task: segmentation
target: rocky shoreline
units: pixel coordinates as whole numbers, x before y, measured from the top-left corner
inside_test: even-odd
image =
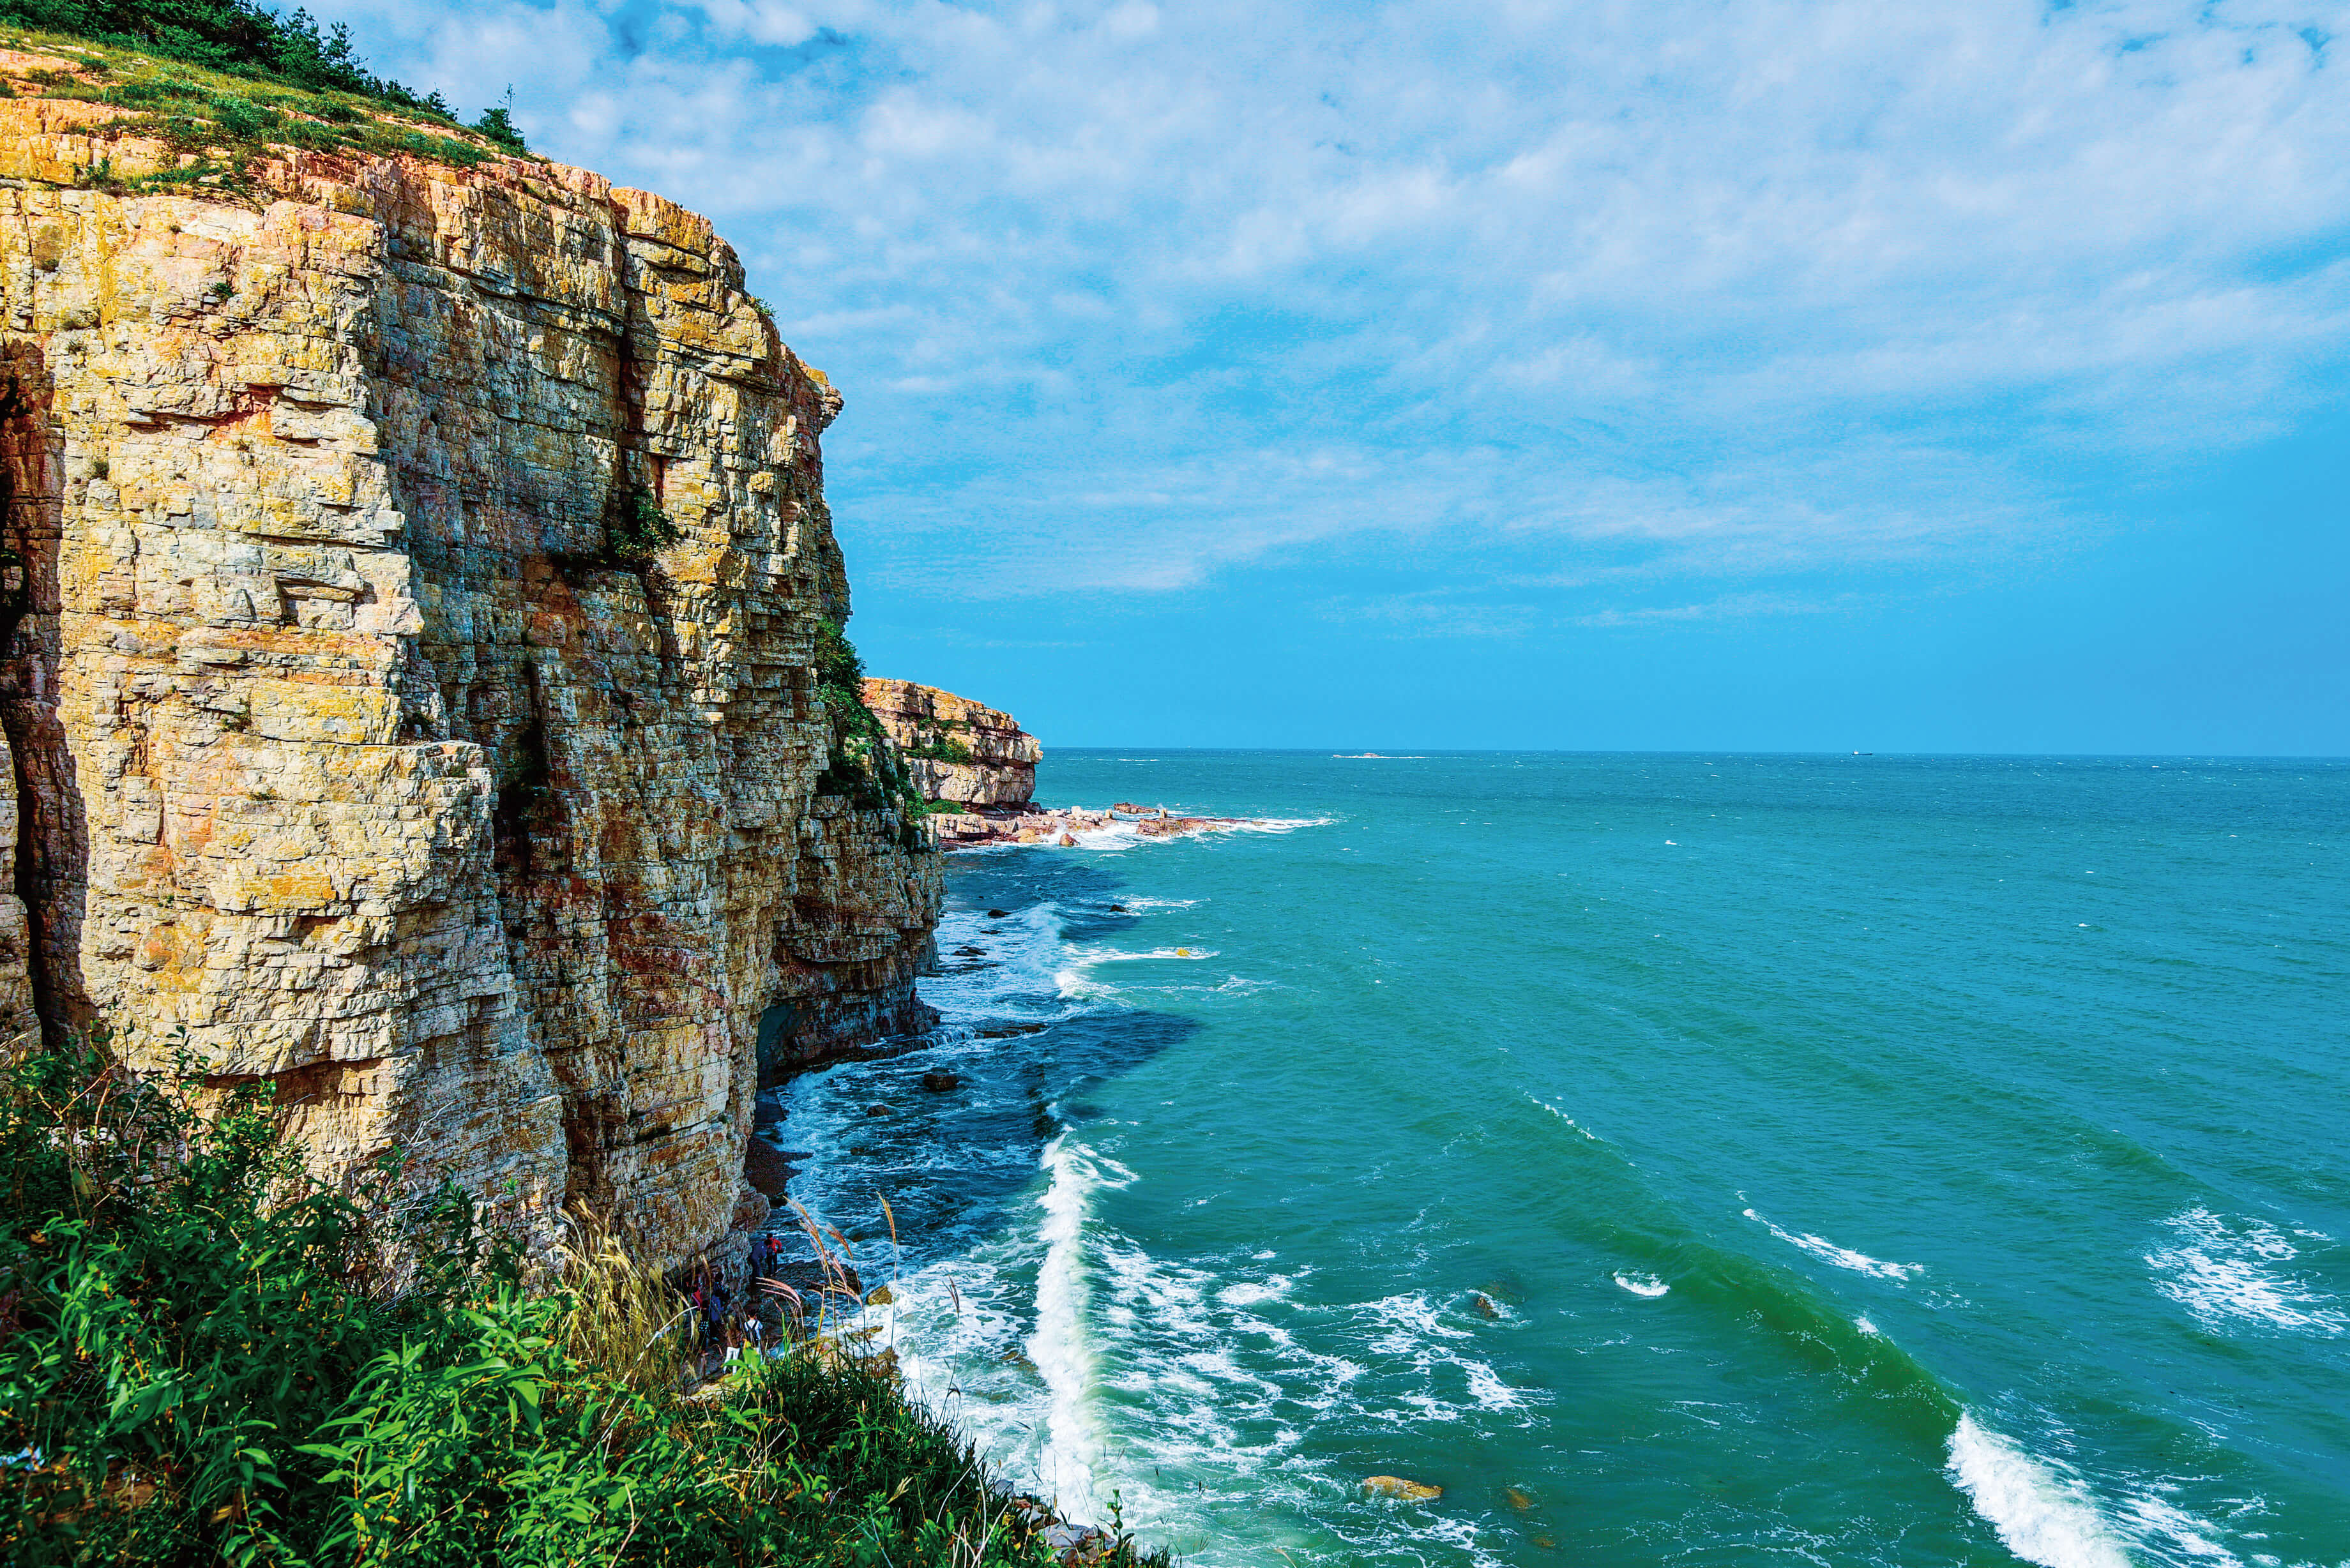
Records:
[[[1073,848],[1079,844],[1078,835],[1124,827],[1143,837],[1170,837],[1229,829],[1249,825],[1245,818],[1175,815],[1163,806],[1121,802],[1098,811],[1080,807],[1045,808],[1028,804],[970,808],[963,811],[935,813],[928,818],[936,845],[942,849],[977,848],[1004,844],[1043,844]]]

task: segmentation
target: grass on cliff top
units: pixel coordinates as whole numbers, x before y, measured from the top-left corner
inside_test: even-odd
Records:
[[[199,1091],[191,1076],[135,1077],[88,1043],[26,1049],[0,1066],[0,1560],[10,1563],[544,1564],[856,1564],[858,1568],[1052,1564],[1056,1555],[962,1438],[912,1406],[886,1366],[819,1345],[754,1363],[691,1397],[677,1391],[674,1293],[605,1237],[574,1247],[555,1289],[528,1289],[521,1260],[485,1234],[476,1205],[453,1190],[406,1210],[354,1199],[400,1186],[397,1166],[357,1173],[343,1191],[306,1179],[266,1087]],[[1147,1562],[1123,1539],[1089,1561]]]
[[[0,96],[31,96],[99,102],[130,111],[111,123],[116,134],[161,140],[176,154],[176,165],[133,176],[118,173],[105,159],[86,172],[89,185],[127,192],[193,187],[234,192],[246,187],[250,160],[274,147],[386,156],[407,155],[467,168],[528,150],[504,107],[492,109],[471,126],[462,125],[437,93],[425,99],[360,73],[358,87],[333,72],[280,73],[211,57],[220,52],[193,47],[173,56],[117,28],[74,29],[39,19],[52,13],[122,8],[0,1],[0,45],[63,57],[67,65],[0,77]]]
[[[347,24],[322,28],[303,8],[286,16],[249,0],[0,0],[0,23],[63,39],[111,46],[144,55],[314,91],[328,91],[366,99],[455,126],[455,114],[437,90],[421,97],[396,81],[375,77],[358,52]],[[504,111],[493,109],[473,128],[518,151],[522,148]]]

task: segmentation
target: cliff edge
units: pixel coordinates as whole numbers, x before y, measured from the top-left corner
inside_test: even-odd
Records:
[[[1010,715],[939,689],[898,680],[868,677],[863,682],[863,699],[898,750],[925,801],[972,805],[1024,806],[1032,800],[1042,748]]]
[[[818,632],[849,615],[848,587],[823,494],[820,438],[842,400],[785,347],[712,224],[655,195],[538,160],[266,147],[215,185],[189,180],[192,155],[107,103],[39,94],[78,78],[73,60],[0,51],[17,97],[0,102],[0,497],[5,503],[0,706],[16,786],[0,805],[0,1012],[15,1028],[111,1023],[136,1065],[159,1065],[183,1044],[215,1082],[274,1078],[318,1161],[348,1168],[389,1148],[504,1205],[529,1230],[570,1200],[608,1213],[655,1264],[676,1265],[768,1209],[742,1177],[758,1080],[834,1046],[926,1023],[913,990],[941,896],[937,857],[888,797],[843,767],[815,669]]]

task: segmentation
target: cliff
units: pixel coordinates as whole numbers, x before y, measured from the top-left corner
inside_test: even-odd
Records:
[[[912,990],[941,896],[937,860],[879,792],[844,785],[813,664],[818,630],[848,617],[848,588],[824,499],[819,439],[842,400],[784,345],[710,223],[656,196],[539,160],[468,154],[472,165],[346,146],[261,148],[211,188],[189,183],[195,155],[107,104],[47,98],[71,62],[0,52],[18,97],[0,105],[0,461],[7,550],[0,705],[15,779],[0,829],[0,1014],[55,1031],[106,1020],[141,1066],[190,1048],[213,1082],[275,1079],[319,1164],[348,1168],[389,1148],[507,1205],[528,1231],[568,1199],[602,1209],[659,1263],[677,1263],[767,1210],[742,1177],[758,1077],[847,1042],[927,1023]]]
[[[1034,794],[1035,767],[1042,755],[1041,747],[1011,716],[941,690],[903,680],[868,677],[863,682],[863,698],[898,749],[925,800],[978,805],[1026,805]]]

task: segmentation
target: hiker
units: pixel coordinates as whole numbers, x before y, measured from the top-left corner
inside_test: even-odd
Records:
[[[754,1354],[763,1350],[764,1327],[763,1318],[754,1311],[745,1316],[744,1328],[750,1347]]]
[[[723,1363],[730,1366],[738,1359],[742,1353],[741,1334],[730,1322],[724,1332]]]

